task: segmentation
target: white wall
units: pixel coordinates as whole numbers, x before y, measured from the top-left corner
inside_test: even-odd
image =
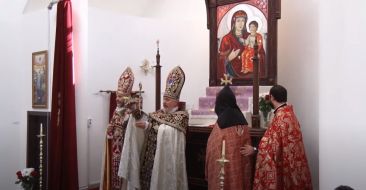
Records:
[[[34,52],[48,49],[48,17],[46,9],[21,16],[21,11],[22,3],[15,1],[4,9],[7,15],[1,15],[0,23],[1,27],[0,34],[0,42],[1,68],[2,66],[0,85],[3,92],[0,99],[2,109],[1,113],[0,136],[1,141],[0,146],[0,154],[2,158],[0,161],[0,189],[16,189],[18,186],[14,184],[16,177],[15,172],[26,167],[26,148],[27,126],[27,111],[32,111],[31,82],[32,77],[31,73],[32,69],[32,52]],[[17,3],[19,3],[17,9],[18,13],[11,12],[12,8]],[[44,109],[40,111],[48,111]]]
[[[87,98],[88,96],[87,92],[88,82],[87,78],[88,76],[87,70],[88,72],[88,0],[79,0],[77,1],[72,1],[73,18],[73,46],[74,50],[75,78],[75,87],[76,109],[77,143],[78,161],[78,165],[79,185],[80,189],[88,189],[89,181],[89,152],[90,148],[89,143],[89,135],[87,121],[88,117],[88,113],[90,101],[89,102]]]
[[[22,39],[19,38],[20,34],[20,26],[16,24],[20,20],[12,20],[15,22],[6,22],[0,21],[1,28],[0,33],[0,53],[2,61],[0,63],[1,68],[7,68],[2,70],[0,77],[2,93],[0,100],[0,105],[2,109],[0,116],[0,137],[1,141],[0,146],[0,152],[2,159],[0,159],[0,189],[14,189],[14,183],[16,179],[15,172],[25,166],[25,159],[20,159],[21,157],[25,158],[26,154],[25,144],[26,134],[24,131],[26,130],[26,106],[27,98],[24,94],[26,89],[18,87],[25,83],[32,76],[26,77],[27,68],[21,64],[19,55],[21,51],[18,48]],[[9,150],[9,146],[14,148],[10,149]],[[16,83],[14,77],[16,77]]]
[[[204,95],[204,90],[208,83],[209,56],[208,51],[208,30],[205,28],[206,24],[204,4],[200,3],[201,9],[197,9],[194,14],[190,13],[188,17],[197,14],[195,21],[188,20],[189,22],[173,13],[145,18],[133,16],[125,16],[113,11],[106,11],[94,7],[89,9],[89,19],[94,21],[89,23],[89,59],[90,66],[89,75],[93,77],[88,80],[94,89],[90,93],[96,92],[101,89],[113,89],[122,70],[128,65],[132,67],[136,75],[136,83],[141,80],[146,92],[144,97],[146,111],[151,111],[154,107],[154,79],[152,75],[144,76],[138,67],[145,58],[153,62],[155,58],[155,40],[160,38],[163,69],[163,81],[165,77],[164,67],[172,66],[178,62],[188,74],[186,86],[189,90],[183,89],[182,97],[186,98],[188,107],[197,106],[198,97]],[[318,154],[319,130],[317,109],[318,105],[318,97],[312,95],[318,93],[318,28],[317,24],[318,14],[317,5],[312,2],[289,2],[282,2],[282,18],[279,22],[279,40],[278,81],[289,89],[289,101],[294,104],[297,113],[302,126],[304,140],[312,173],[314,188],[318,189],[319,163]],[[100,148],[103,140],[99,135],[104,132],[107,119],[107,96],[99,95],[102,100],[94,101],[95,109],[104,105],[104,110],[95,113],[95,124],[104,126],[94,133],[93,139],[99,144],[92,154],[91,158],[101,161],[97,156],[100,152]],[[98,180],[99,174],[95,172],[90,172],[96,177],[91,181]],[[294,80],[293,75],[288,75],[295,70],[298,80]],[[181,29],[182,25],[189,25],[189,30]],[[296,27],[301,20],[304,27]],[[99,171],[99,165],[94,165],[95,171]],[[105,77],[107,72],[111,77]],[[175,19],[171,23],[171,17]],[[304,57],[304,51],[308,56]],[[203,61],[195,61],[199,58]],[[98,115],[104,118],[98,119]],[[164,49],[165,45],[169,49]],[[89,163],[98,163],[92,161]]]
[[[366,20],[366,15],[361,12],[366,2],[354,0],[345,3],[341,1],[298,1],[282,0],[282,17],[279,21],[278,52],[278,82],[288,88],[290,101],[294,106],[302,127],[305,146],[311,169],[315,189],[332,189],[341,184],[349,185],[359,190],[366,187],[365,177],[366,167],[363,163],[365,159],[366,138],[362,136],[366,131],[365,126],[361,120],[366,113],[363,108],[363,99],[366,74],[361,73],[366,69],[363,56],[366,28],[363,24]],[[209,64],[209,33],[206,27],[206,9],[203,1],[189,0],[183,9],[177,1],[161,1],[148,9],[140,10],[138,14],[127,14],[106,8],[95,3],[89,5],[84,1],[74,3],[74,18],[75,50],[79,54],[74,58],[78,61],[76,92],[79,171],[79,184],[82,188],[99,182],[104,136],[108,115],[108,95],[96,92],[100,90],[116,90],[118,77],[127,66],[131,66],[136,76],[135,87],[141,80],[144,90],[144,109],[151,112],[154,108],[154,74],[144,75],[139,67],[144,59],[150,60],[150,64],[155,65],[156,39],[160,40],[160,47],[162,70],[162,90],[164,90],[166,74],[176,65],[180,65],[186,72],[186,83],[181,96],[189,108],[198,106],[198,97],[205,95],[205,88],[208,84],[208,72]],[[16,171],[25,167],[26,141],[26,111],[31,110],[31,52],[49,49],[47,10],[41,10],[21,15],[22,8],[16,6],[24,5],[18,0],[12,4],[7,1],[1,2],[0,19],[0,51],[2,68],[0,76],[0,85],[3,90],[0,101],[1,108],[0,142],[0,189],[17,189],[14,184]],[[88,118],[92,118],[92,126],[88,129],[86,123]],[[15,8],[18,14],[8,11],[9,7]],[[54,16],[50,15],[51,29],[54,22]],[[53,49],[48,53],[53,54]]]
[[[348,185],[356,189],[365,189],[366,183],[364,179],[366,168],[363,162],[366,156],[365,152],[366,142],[363,136],[365,132],[365,125],[361,120],[366,113],[362,106],[365,92],[365,77],[363,73],[365,66],[363,55],[363,45],[366,41],[364,34],[366,29],[361,23],[365,23],[366,17],[362,9],[366,5],[364,1],[351,1],[346,3],[339,1],[289,1],[282,1],[282,18],[279,22],[279,37],[278,82],[285,85],[289,90],[289,101],[294,104],[297,113],[302,126],[303,135],[315,187],[319,184],[319,189],[333,189],[340,185]]]
[[[150,13],[146,13],[154,16],[148,17],[127,16],[122,13],[89,6],[89,36],[88,40],[89,46],[87,79],[88,83],[88,93],[85,98],[89,100],[89,109],[84,111],[93,119],[93,124],[89,131],[90,139],[94,139],[89,142],[90,151],[89,178],[91,184],[99,182],[104,136],[108,121],[108,112],[109,98],[108,94],[96,93],[100,90],[115,90],[120,75],[127,66],[131,67],[135,75],[135,83],[133,89],[137,91],[139,82],[141,82],[145,92],[143,96],[144,100],[144,109],[148,112],[155,110],[155,78],[154,71],[145,75],[140,68],[144,59],[148,59],[151,65],[155,65],[156,48],[156,40],[160,40],[160,50],[162,70],[162,93],[164,92],[165,86],[165,80],[168,73],[175,66],[180,65],[186,73],[186,84],[183,89],[181,96],[181,100],[186,101],[188,109],[198,104],[198,97],[205,95],[205,87],[208,86],[208,72],[209,64],[209,32],[206,28],[206,15],[204,2],[188,1],[195,2],[195,7],[198,11],[187,12],[186,15],[180,14],[174,14],[170,12],[158,11],[166,9],[166,5],[162,3],[162,7],[155,7]],[[169,5],[179,6],[176,0]]]
[[[110,89],[114,90],[117,86],[117,80],[127,65],[132,67],[136,76],[136,84],[141,81],[145,91],[144,97],[146,102],[144,108],[148,111],[154,110],[154,81],[154,76],[152,72],[145,76],[139,68],[143,59],[148,59],[153,66],[155,64],[156,40],[160,40],[160,47],[162,70],[162,90],[164,90],[166,74],[175,66],[180,65],[186,72],[187,84],[196,83],[194,90],[187,85],[182,91],[182,100],[187,101],[187,106],[191,107],[198,104],[196,97],[204,95],[204,89],[208,84],[208,74],[200,71],[208,69],[208,31],[206,27],[206,16],[204,2],[200,2],[196,7],[196,1],[187,2],[187,7],[191,10],[190,14],[184,15],[177,2],[169,2],[143,12],[144,17],[130,16],[120,13],[91,7],[89,13],[87,1],[78,1],[73,3],[73,10],[76,72],[77,127],[78,143],[79,185],[83,190],[90,184],[99,183],[101,157],[103,149],[104,132],[107,125],[108,101],[108,95],[96,93],[102,89]],[[55,17],[55,6],[50,13],[45,9],[28,11],[22,15],[23,9],[27,2],[19,0],[11,3],[8,1],[0,2],[5,11],[0,11],[0,19],[2,27],[0,31],[1,37],[0,49],[2,60],[1,65],[8,70],[1,71],[1,87],[9,92],[2,95],[1,104],[4,109],[1,113],[1,148],[1,152],[0,189],[15,189],[15,172],[25,167],[26,149],[26,111],[31,111],[31,53],[37,51],[49,49],[49,73],[53,72],[53,53]],[[163,11],[171,6],[182,13],[172,15],[178,11]],[[88,118],[92,118],[92,125],[88,130],[86,122]],[[198,76],[204,80],[197,81],[191,76]],[[52,79],[50,75],[49,88],[51,89]],[[13,82],[8,82],[15,77],[17,83]],[[13,148],[9,149],[8,143],[12,143]],[[39,111],[50,111],[50,105],[48,109]],[[88,19],[94,21],[88,23]]]
[[[365,1],[358,0],[346,1],[332,1],[328,0],[319,2],[320,11],[319,28],[321,28],[319,38],[320,63],[319,78],[319,124],[320,128],[319,135],[320,184],[320,189],[331,189],[338,185],[343,184],[349,185],[356,189],[366,189],[366,166],[363,161],[366,159],[366,140],[365,136],[366,130],[366,125],[363,119],[366,115],[365,104],[366,68],[364,43],[366,43],[365,32],[366,14],[364,13]]]
[[[314,189],[318,189],[319,183],[319,122],[318,124],[319,116],[318,107],[319,99],[318,95],[319,91],[319,45],[318,37],[319,33],[318,18],[318,3],[314,1],[283,0],[281,9],[282,17],[279,21],[278,28],[278,84],[284,85],[288,91],[288,101],[293,105],[301,126],[305,147],[305,149],[310,167]]]

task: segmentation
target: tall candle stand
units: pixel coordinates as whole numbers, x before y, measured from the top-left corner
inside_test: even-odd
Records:
[[[39,146],[40,150],[39,157],[39,189],[42,190],[43,180],[42,182],[43,172],[43,137],[47,135],[43,134],[43,125],[41,122],[40,127],[40,131],[39,135],[36,136],[40,139],[39,142]]]
[[[220,164],[221,168],[219,175],[220,190],[223,190],[224,188],[225,171],[224,168],[225,164],[229,162],[230,161],[225,158],[225,140],[223,140],[222,147],[222,151],[221,158],[216,161]]]

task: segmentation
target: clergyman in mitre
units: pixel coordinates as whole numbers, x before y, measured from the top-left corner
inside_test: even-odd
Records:
[[[131,68],[127,67],[120,77],[118,83],[118,87],[116,93],[116,100],[117,106],[113,113],[113,115],[107,128],[106,135],[105,151],[103,161],[101,180],[100,187],[101,190],[120,190],[122,186],[122,179],[118,176],[118,172],[122,149],[124,142],[126,128],[131,110],[135,108],[134,102],[131,97],[131,93],[134,80],[134,75]]]
[[[179,99],[185,80],[185,75],[181,67],[178,66],[169,72],[166,82],[166,87],[163,99],[163,109],[157,111],[149,114],[147,121],[136,121],[136,127],[145,128],[145,141],[141,157],[140,180],[142,190],[187,190],[188,188],[186,169],[185,151],[186,139],[186,132],[188,125],[188,121],[189,117],[188,112],[179,108]]]

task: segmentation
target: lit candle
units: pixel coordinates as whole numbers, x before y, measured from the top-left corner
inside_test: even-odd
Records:
[[[225,156],[225,140],[223,140],[222,145],[222,156]]]
[[[40,127],[40,135],[44,134],[43,133],[43,126],[41,122]]]

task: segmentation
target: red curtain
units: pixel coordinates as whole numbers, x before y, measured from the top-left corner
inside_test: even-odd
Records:
[[[48,189],[55,190],[78,190],[78,176],[77,153],[76,121],[75,110],[75,88],[73,78],[73,63],[72,40],[72,9],[70,0],[63,0],[58,3],[57,10],[56,39],[55,45],[53,79],[52,94],[51,125],[49,137],[49,178]]]

